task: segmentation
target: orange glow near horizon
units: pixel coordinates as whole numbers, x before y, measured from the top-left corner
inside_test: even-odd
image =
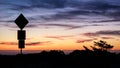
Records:
[[[95,34],[94,33],[98,31],[104,30],[104,28],[106,28],[105,30],[111,29],[109,28],[111,27],[103,26],[96,26],[92,27],[80,28],[78,29],[68,30],[61,28],[56,27],[52,27],[48,29],[39,27],[33,28],[27,28],[23,29],[26,30],[26,37],[27,35],[26,41],[26,45],[24,49],[25,50],[76,50],[76,49],[80,50],[84,49],[83,46],[84,45],[88,47],[89,49],[92,44],[93,46],[93,42],[96,41],[103,40],[114,46],[115,47],[111,50],[120,50],[120,45],[119,47],[120,43],[119,43],[120,41],[119,36],[107,35],[100,35],[98,36]],[[2,27],[0,29],[1,29],[0,34],[1,32],[0,37],[0,50],[19,50],[17,43],[18,43],[17,36],[17,30],[19,30],[18,28]],[[13,23],[11,23],[7,25],[12,25],[17,26]],[[114,28],[112,28],[118,30],[116,29],[120,27],[118,27]],[[93,34],[91,34],[88,32],[93,32]],[[84,34],[84,33],[88,33],[88,34]],[[31,24],[30,22],[29,24]]]
[[[53,43],[51,42],[45,43],[47,42],[43,43],[45,42],[42,43],[42,42],[39,44],[35,44],[31,45],[33,44],[29,45],[26,45],[24,49],[25,50],[80,50],[84,49],[83,46],[84,45],[88,47],[89,49],[91,45],[92,46],[93,46],[93,42],[95,42],[93,41],[81,43],[77,43],[73,40],[71,40],[67,41],[69,40],[65,41],[60,40],[62,41],[55,40],[57,41]],[[16,44],[13,44],[13,45],[9,43],[6,42],[5,44],[1,44],[0,46],[0,50],[18,50],[18,46],[16,41]],[[105,41],[112,45],[115,47],[111,50],[120,50],[119,41],[113,40],[107,40]],[[26,44],[30,44],[28,41]],[[99,41],[100,40],[95,40],[95,41]],[[116,46],[117,45],[119,46]]]

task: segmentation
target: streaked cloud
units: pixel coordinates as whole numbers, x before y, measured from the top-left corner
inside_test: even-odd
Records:
[[[113,19],[109,20],[105,20],[97,21],[92,21],[92,23],[104,23],[115,22],[119,22],[120,20],[120,19]]]
[[[114,37],[108,37],[110,36],[106,37],[108,36],[104,37],[106,36],[100,38],[105,39],[114,39]]]
[[[57,36],[45,36],[45,38],[49,38],[61,40],[65,40],[61,37]]]
[[[100,22],[115,21],[119,21],[120,17],[119,13],[120,7],[120,2],[116,0],[114,1],[110,0],[106,0],[102,1],[104,0],[99,1],[93,0],[33,0],[35,1],[31,0],[16,0],[18,1],[14,0],[1,0],[0,3],[0,7],[1,5],[0,9],[3,10],[0,12],[1,16],[0,15],[1,20],[5,22],[6,21],[7,23],[7,21],[15,19],[15,18],[18,14],[22,12],[24,14],[25,14],[27,18],[31,21],[33,21],[33,20],[37,22],[50,21],[69,20],[72,21],[75,19],[75,20],[91,22]],[[91,16],[104,16],[100,18],[103,18],[101,19],[97,19],[94,17],[92,17],[93,21],[89,20]],[[6,15],[8,16],[5,16]],[[98,20],[100,21],[97,21]]]
[[[120,30],[114,30],[116,31],[112,30],[109,30],[105,31],[100,31],[96,32],[96,34],[105,35],[120,35]]]
[[[42,44],[42,42],[32,42],[30,43],[26,43],[25,45],[29,46],[33,46],[37,45],[38,46]]]
[[[46,28],[47,27],[47,28],[53,28],[54,27],[64,28],[68,30],[72,30],[72,29],[78,29],[78,28],[82,28],[88,25],[65,24],[65,23],[45,23],[45,24],[35,23],[35,24],[31,23],[30,24],[26,25],[26,28],[38,28],[39,26],[40,28]],[[12,24],[12,23],[9,23],[9,24],[0,24],[1,26],[4,26],[4,27],[10,27],[10,28],[19,28],[14,23]],[[14,24],[14,25],[13,24]]]
[[[80,34],[83,36],[90,38],[90,39],[81,40],[77,40],[78,43],[82,43],[91,41],[99,39],[107,39],[105,40],[110,39],[116,39],[115,36],[120,36],[120,31],[118,30],[113,30],[115,31],[110,30],[107,30],[103,31],[91,32]]]
[[[45,26],[58,27],[63,27],[68,29],[72,29],[81,28],[85,26],[81,26],[72,24],[39,24]]]
[[[1,45],[17,45],[17,43],[13,42],[0,42]]]
[[[81,43],[90,42],[98,39],[96,38],[91,38],[93,39],[89,39],[77,40],[76,43]]]
[[[70,38],[75,36],[72,35],[68,35],[70,36],[45,36],[45,38],[48,38],[61,40],[65,40],[65,38]]]
[[[31,42],[24,44],[27,46],[40,46],[47,43],[52,43],[49,41],[45,41],[47,42]],[[0,45],[18,45],[18,43],[14,42],[0,42]]]
[[[106,30],[104,31],[90,32],[81,34],[81,35],[89,38],[90,39],[85,38],[87,39],[77,40],[76,43],[81,43],[93,41],[99,39],[115,39],[114,35],[115,36],[119,36],[120,35],[120,31],[118,30],[113,30],[115,31],[110,30]]]
[[[82,35],[90,37],[99,37],[101,35],[108,35],[119,36],[120,34],[120,30],[107,30],[103,31],[99,31],[92,33],[94,32],[84,33]]]
[[[89,37],[95,37],[100,35],[95,33],[90,32],[92,33],[84,33],[81,35]]]

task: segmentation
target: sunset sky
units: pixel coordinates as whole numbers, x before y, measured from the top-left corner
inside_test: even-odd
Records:
[[[87,46],[89,49],[91,45],[92,46],[94,41],[104,40],[115,47],[111,50],[120,50],[120,0],[0,0],[0,50],[2,54],[2,51],[18,50],[17,30],[20,30],[14,22],[17,17],[22,13],[28,20],[29,22],[25,28],[23,29],[26,30],[26,45],[24,49],[25,50],[29,50],[32,52],[35,50],[74,50],[78,49],[80,50],[84,49],[83,45]]]

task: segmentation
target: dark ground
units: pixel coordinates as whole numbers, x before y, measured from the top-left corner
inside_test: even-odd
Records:
[[[40,52],[42,53],[30,54],[26,54],[20,55],[22,54],[12,55],[0,55],[0,68],[120,68],[120,54],[118,54],[107,52],[97,51],[99,52],[95,51],[97,52],[90,51],[76,50],[72,52],[68,55],[65,55],[63,51],[58,51],[52,50],[54,51],[48,51],[50,52],[44,51]]]

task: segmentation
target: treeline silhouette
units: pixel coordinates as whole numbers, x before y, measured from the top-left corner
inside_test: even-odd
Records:
[[[0,55],[0,68],[120,68],[120,53],[118,54],[109,52],[108,50],[114,47],[110,45],[109,45],[104,41],[99,40],[101,41],[97,42],[93,42],[95,43],[94,45],[98,47],[90,47],[94,49],[89,50],[86,46],[82,46],[86,49],[84,50],[75,50],[68,54],[65,54],[63,51],[59,50],[43,51],[39,53],[29,54],[25,54],[9,55]],[[106,48],[107,46],[107,50]]]

